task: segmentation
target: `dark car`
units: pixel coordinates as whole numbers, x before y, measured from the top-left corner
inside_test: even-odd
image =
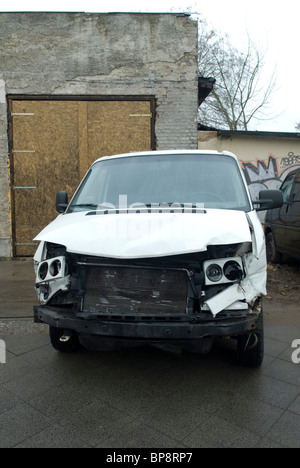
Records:
[[[283,195],[283,203],[282,207],[267,211],[265,222],[265,228],[267,252],[268,261],[275,263],[280,263],[283,254],[300,260],[300,168],[289,173],[282,185],[280,189]]]

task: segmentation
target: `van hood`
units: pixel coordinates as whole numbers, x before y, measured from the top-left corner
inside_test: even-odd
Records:
[[[247,215],[241,211],[209,209],[199,213],[139,213],[107,214],[95,212],[83,212],[64,214],[60,215],[33,240],[44,241],[64,245],[68,252],[96,256],[124,259],[168,256],[203,251],[207,250],[207,245],[222,245],[238,243],[251,242],[251,234]]]

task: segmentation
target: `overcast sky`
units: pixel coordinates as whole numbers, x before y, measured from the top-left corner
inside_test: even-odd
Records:
[[[266,75],[268,79],[276,67],[277,77],[277,90],[271,99],[270,116],[274,116],[280,114],[280,116],[254,125],[253,130],[295,132],[295,122],[300,122],[300,94],[299,89],[300,63],[298,54],[299,48],[299,36],[300,4],[299,0],[286,0],[282,3],[271,0],[253,0],[249,1],[233,0],[217,0],[211,1],[195,0],[79,0],[0,0],[0,11],[76,11],[97,12],[130,11],[163,12],[173,11],[195,13],[199,14],[207,20],[211,26],[219,30],[230,34],[233,42],[237,47],[246,42],[247,30],[250,36],[266,53]]]

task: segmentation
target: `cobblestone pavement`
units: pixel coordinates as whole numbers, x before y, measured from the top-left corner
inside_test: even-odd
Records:
[[[220,341],[209,355],[175,354],[152,348],[132,349],[120,352],[89,352],[84,350],[78,353],[66,355],[58,353],[50,346],[47,326],[32,323],[32,306],[36,301],[33,285],[32,262],[0,261],[0,339],[4,340],[6,348],[6,363],[0,363],[0,447],[94,447],[114,449],[121,448],[179,448],[185,451],[200,447],[295,447],[300,448],[300,365],[292,362],[292,341],[300,338],[300,322],[299,305],[281,295],[280,301],[271,294],[265,301],[266,331],[266,350],[264,363],[260,369],[247,369],[237,365],[231,343]]]

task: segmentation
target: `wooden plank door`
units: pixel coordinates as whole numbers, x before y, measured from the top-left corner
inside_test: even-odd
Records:
[[[71,193],[79,182],[78,139],[78,125],[77,102],[31,101],[12,101],[12,122],[13,138],[12,157],[13,161],[12,168],[13,225],[14,256],[25,256],[32,255],[36,248],[33,239],[45,226],[57,216],[55,209],[55,193],[63,187]]]
[[[99,157],[130,152],[151,150],[152,146],[152,124],[153,116],[151,110],[151,102],[147,101],[90,101],[88,102],[80,102],[80,126],[79,130],[80,140],[80,174],[81,179],[92,163]]]
[[[10,133],[12,137],[11,160],[12,214],[13,256],[33,256],[37,246],[32,240],[43,228],[57,216],[55,209],[55,195],[58,190],[67,190],[70,199],[79,182],[93,161],[101,156],[134,151],[150,150],[153,144],[152,139],[153,116],[151,110],[151,101],[132,101],[37,100],[25,100],[11,99],[11,126]]]

